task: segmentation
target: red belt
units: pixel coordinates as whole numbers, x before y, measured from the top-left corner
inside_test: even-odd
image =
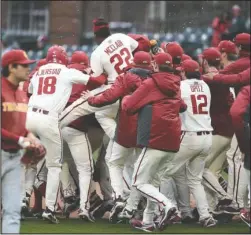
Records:
[[[42,109],[36,108],[32,108],[32,111],[35,112],[39,111],[39,113],[43,113],[44,115],[48,115],[49,113],[50,112]]]

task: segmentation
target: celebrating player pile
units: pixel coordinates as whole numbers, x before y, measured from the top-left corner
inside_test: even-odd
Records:
[[[250,131],[249,127],[250,77],[250,35],[245,33],[238,34],[233,42],[223,40],[217,48],[208,48],[203,51],[199,63],[184,53],[182,47],[176,42],[162,43],[159,49],[157,42],[142,35],[117,33],[111,34],[108,23],[102,18],[93,20],[93,30],[98,47],[92,53],[90,60],[83,51],[75,51],[70,59],[62,46],[54,45],[49,48],[46,56],[29,75],[28,65],[35,62],[28,59],[24,51],[14,50],[7,52],[2,58],[2,114],[3,120],[2,131],[3,232],[19,233],[20,223],[20,212],[22,200],[22,216],[26,217],[39,213],[47,220],[55,224],[59,223],[56,213],[58,207],[59,191],[63,197],[64,213],[68,219],[77,208],[79,218],[87,222],[93,222],[109,211],[109,222],[114,223],[129,222],[134,228],[148,232],[165,229],[169,224],[198,222],[204,227],[217,226],[217,216],[224,213],[235,215],[240,213],[240,218],[250,226],[250,178]],[[29,200],[34,188],[35,207],[29,210]],[[221,173],[228,166],[228,183],[223,179]],[[98,161],[93,160],[93,151],[98,152]],[[45,209],[42,211],[42,197],[45,197]],[[196,208],[190,206],[195,199]]]

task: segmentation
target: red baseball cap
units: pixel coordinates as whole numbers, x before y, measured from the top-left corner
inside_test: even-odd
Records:
[[[233,42],[225,40],[224,40],[220,42],[218,46],[218,50],[221,52],[223,52],[235,54],[237,53],[235,44]]]
[[[250,34],[246,33],[240,33],[242,34],[238,34],[235,38],[234,40],[235,44],[242,45],[250,45]]]
[[[203,58],[207,60],[216,61],[221,59],[221,54],[218,49],[211,47],[212,48],[208,48],[203,51],[202,56]]]
[[[190,59],[188,60],[192,60],[192,59],[189,55],[183,54],[182,53],[181,61],[184,61]]]
[[[47,64],[47,60],[44,58],[45,59],[40,59],[37,63],[36,67],[38,68],[46,64]]]
[[[102,18],[96,18],[98,19],[94,19],[93,22],[93,32],[95,33],[99,31],[99,30],[103,28],[108,28],[109,30],[109,24]]]
[[[36,60],[30,60],[27,55],[25,51],[23,50],[12,50],[7,52],[2,56],[2,60],[1,63],[2,67],[5,67],[9,65],[10,64],[21,64],[23,65],[32,64],[36,62]]]
[[[200,70],[200,66],[199,66],[198,62],[195,61],[191,59],[188,59],[182,62],[180,67],[176,68],[178,70],[186,72],[198,72]]]
[[[171,43],[167,43],[166,46],[166,52],[170,54],[173,57],[182,57],[182,54],[184,54],[183,48],[177,43],[175,42],[169,42]]]
[[[89,61],[88,57],[85,52],[81,51],[75,51],[72,55],[71,57],[70,64],[80,64],[89,66]]]
[[[151,65],[151,55],[147,52],[141,51],[139,51],[134,54],[133,63],[135,65]]]
[[[163,52],[156,54],[154,57],[154,59],[157,65],[168,65],[172,64],[172,56],[168,53]]]
[[[143,36],[145,35],[135,34],[130,34],[132,33],[128,34],[128,36],[132,38],[138,42],[139,43],[138,46],[138,51],[142,51],[149,52],[150,50],[150,42],[148,38],[149,37]]]

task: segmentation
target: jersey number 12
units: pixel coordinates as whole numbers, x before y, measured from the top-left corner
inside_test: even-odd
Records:
[[[193,114],[208,114],[208,111],[207,110],[203,110],[203,108],[207,107],[207,96],[202,94],[201,95],[197,95],[197,98],[196,95],[191,95],[191,100],[192,104]],[[200,102],[198,105],[198,101],[201,101],[203,102]]]
[[[48,76],[50,77],[40,77],[39,80],[38,91],[38,95],[47,94],[51,94],[55,93],[56,88],[56,84],[57,80],[56,77],[52,76]]]

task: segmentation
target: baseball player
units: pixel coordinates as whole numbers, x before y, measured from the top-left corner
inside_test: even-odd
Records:
[[[212,100],[210,110],[211,120],[213,129],[213,137],[212,148],[210,153],[207,158],[203,176],[203,183],[206,188],[205,188],[209,205],[211,211],[216,213],[216,207],[225,204],[231,204],[231,198],[228,198],[227,194],[221,186],[218,181],[219,175],[223,168],[223,166],[226,160],[226,153],[229,149],[234,132],[232,127],[231,118],[229,112],[231,106],[233,102],[233,96],[230,91],[228,87],[213,85],[209,84]],[[203,57],[203,69],[205,74],[212,71],[217,72],[220,66],[220,62],[221,54],[218,49],[213,48],[209,48],[204,50],[202,55]]]
[[[67,127],[63,128],[62,131],[63,138],[68,145],[72,156],[76,165],[77,170],[79,174],[80,200],[80,209],[78,214],[81,218],[89,221],[94,222],[94,218],[92,216],[89,212],[90,206],[89,197],[89,193],[91,184],[92,176],[94,172],[92,150],[87,133],[87,129],[85,117],[81,117],[76,120]],[[90,68],[89,64],[88,57],[85,53],[80,51],[75,51],[72,55],[68,68],[74,68],[86,74],[90,73]],[[82,92],[88,89],[85,85],[79,84],[74,84],[72,88],[72,92],[69,100],[67,106],[68,106],[80,97]],[[89,90],[93,90],[90,87]]]
[[[144,196],[147,198],[147,206],[144,212],[143,221],[140,226],[134,224],[134,227],[146,231],[152,231],[155,229],[154,220],[156,206],[159,205],[163,210],[158,223],[159,229],[164,229],[168,220],[177,210],[166,197],[160,193],[158,189],[164,170],[174,157],[174,153],[178,151],[180,143],[180,125],[179,113],[181,105],[180,90],[180,81],[179,77],[172,74],[172,57],[166,53],[159,53],[154,57],[159,68],[159,72],[152,74],[150,79],[146,79],[138,89],[130,96],[126,96],[122,101],[122,108],[129,114],[134,114],[139,111],[137,135],[137,146],[144,147],[134,166],[133,178],[133,182],[132,186]],[[127,203],[126,207],[121,213],[133,206]],[[129,201],[132,194],[130,194]]]
[[[210,214],[209,214],[207,201],[205,192],[201,182],[207,155],[209,154],[212,143],[212,130],[210,114],[211,94],[208,85],[202,80],[200,80],[199,64],[195,61],[191,60],[184,60],[180,68],[183,80],[181,83],[181,96],[187,107],[187,111],[180,114],[182,125],[181,146],[179,151],[167,169],[167,174],[172,176],[176,184],[180,202],[180,209],[184,216],[191,216],[190,201],[189,189],[195,199],[200,218],[199,219],[201,224],[205,227],[211,227],[216,225],[216,222]]]
[[[249,206],[250,204],[250,144],[249,146],[250,140],[250,85],[246,86],[244,86],[240,91],[230,111],[233,122],[233,124],[240,148],[241,150],[244,154],[244,165],[246,173],[246,177],[248,182],[249,188]],[[250,207],[249,209],[241,211],[240,215],[242,220],[250,227],[251,227],[250,218]]]
[[[40,67],[38,71],[34,75],[31,80],[29,85],[28,92],[32,94],[29,101],[28,107],[26,126],[31,132],[38,136],[47,149],[46,160],[46,166],[48,169],[48,179],[46,187],[46,210],[44,211],[42,217],[54,223],[58,223],[55,213],[59,184],[59,175],[61,171],[63,152],[62,136],[59,124],[59,115],[67,104],[70,96],[73,83],[79,83],[86,84],[94,79],[87,75],[75,69],[70,69],[66,67],[68,60],[66,52],[63,47],[55,45],[49,49],[46,58],[47,64]],[[106,76],[102,75],[97,80],[101,79],[103,83],[106,81]]]
[[[94,21],[94,30],[95,38],[99,45],[92,54],[90,64],[91,64],[91,68],[95,75],[100,75],[104,70],[108,75],[108,85],[99,88],[92,91],[92,94],[100,93],[109,88],[114,82],[118,75],[124,73],[123,69],[127,67],[131,64],[133,57],[132,52],[136,50],[138,46],[138,42],[126,35],[118,33],[119,34],[110,34],[109,25],[102,19],[98,19]],[[119,155],[121,151],[124,151],[124,147],[114,143],[113,139],[115,134],[115,129],[116,125],[115,118],[119,107],[118,102],[110,105],[105,109],[100,109],[89,105],[85,98],[81,98],[65,109],[60,118],[62,128],[81,116],[96,112],[95,113],[96,118],[107,135],[111,140],[107,146],[106,160],[110,159],[111,153]],[[122,200],[118,198],[114,194],[114,200]]]
[[[21,196],[21,187],[22,169],[20,160],[23,154],[23,149],[35,144],[34,137],[26,130],[25,125],[27,106],[28,98],[25,93],[19,88],[19,83],[28,79],[29,71],[29,65],[36,61],[29,60],[26,54],[23,50],[12,50],[7,52],[3,55],[1,60],[2,72],[2,79],[1,83],[2,87],[1,100],[1,104],[2,108],[1,113],[2,120],[1,133],[2,137],[1,141],[2,147],[1,153],[2,157],[2,169],[1,173],[2,189],[2,210],[3,214],[2,229],[2,233],[20,233],[20,228]]]
[[[133,165],[137,158],[135,155],[136,139],[136,131],[137,115],[133,116],[129,116],[119,109],[117,120],[117,125],[115,139],[115,144],[119,144],[125,147],[118,155],[112,152],[111,156],[108,162],[111,178],[111,182],[116,198],[121,198],[121,201],[117,201],[115,206],[110,215],[110,222],[116,221],[116,217],[115,213],[118,214],[123,208],[124,203],[121,203],[126,199],[124,193],[125,191],[124,182],[128,185],[130,191],[131,179],[130,174],[122,174],[129,168],[129,164],[133,169]],[[131,64],[132,68],[125,72],[124,75],[119,76],[111,87],[101,94],[97,96],[93,96],[88,98],[88,103],[93,106],[100,107],[113,103],[122,98],[126,95],[133,92],[141,83],[143,79],[145,79],[150,75],[152,71],[151,64],[151,57],[149,53],[142,51],[135,53],[132,65]],[[130,131],[127,129],[130,128]]]

